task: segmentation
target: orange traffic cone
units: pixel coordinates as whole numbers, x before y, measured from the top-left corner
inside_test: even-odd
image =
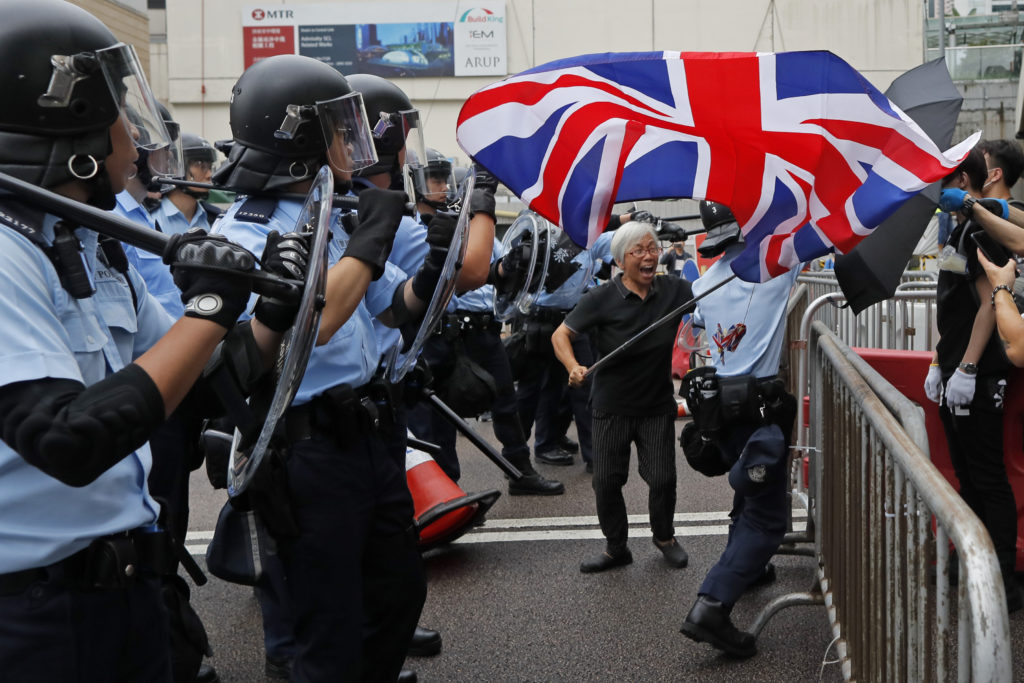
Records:
[[[690,417],[691,415],[688,404],[685,398],[678,397],[676,398],[677,404],[677,417]]]
[[[467,494],[445,474],[430,455],[418,449],[407,447],[406,465],[407,483],[413,499],[415,521],[419,536],[419,545],[423,551],[454,540],[464,534],[478,522],[501,495],[499,490],[489,490],[481,493]]]

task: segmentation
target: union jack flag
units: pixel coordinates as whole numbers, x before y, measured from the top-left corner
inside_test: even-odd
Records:
[[[746,281],[763,281],[832,250],[847,252],[907,199],[957,166],[981,134],[977,134],[943,154],[919,127],[847,63],[827,51],[779,53],[696,53],[662,52],[587,55],[548,63],[488,86],[471,96],[460,111],[456,139],[468,154],[493,173],[536,212],[563,227],[577,243],[591,245],[609,221],[614,202],[673,197],[708,199],[729,205],[744,231],[748,249],[733,261],[733,270]]]

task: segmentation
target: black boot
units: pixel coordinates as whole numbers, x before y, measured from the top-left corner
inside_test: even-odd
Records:
[[[417,626],[407,652],[408,656],[422,657],[438,655],[442,648],[442,640],[441,635],[438,631]]]
[[[560,495],[564,493],[564,486],[561,482],[544,478],[535,470],[529,460],[529,454],[511,461],[514,466],[524,475],[518,480],[509,479],[509,495],[515,496],[520,495]]]
[[[735,657],[748,658],[756,654],[756,640],[753,635],[738,630],[731,621],[728,610],[722,602],[706,595],[700,595],[684,621],[680,630],[684,635],[698,642],[705,642]]]

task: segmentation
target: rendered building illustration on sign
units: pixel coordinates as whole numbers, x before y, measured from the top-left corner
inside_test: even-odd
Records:
[[[294,53],[319,59],[346,73],[371,73],[390,78],[456,76],[501,76],[507,74],[506,28],[504,0],[488,1],[484,4],[465,2],[374,2],[331,4],[293,4],[245,7],[242,16],[245,66],[273,55]]]

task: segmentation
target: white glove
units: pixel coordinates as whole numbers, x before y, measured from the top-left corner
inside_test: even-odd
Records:
[[[942,393],[942,383],[941,370],[938,365],[931,365],[925,378],[924,387],[926,397],[931,401],[937,403],[941,403]]]
[[[945,395],[948,407],[952,409],[958,407],[967,406],[972,402],[975,390],[976,376],[968,374],[959,369],[957,369],[946,385]]]

